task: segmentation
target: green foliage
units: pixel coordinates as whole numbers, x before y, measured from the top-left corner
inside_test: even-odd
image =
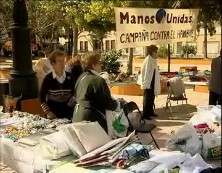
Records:
[[[158,57],[163,58],[169,57],[168,56],[168,49],[165,45],[161,45],[158,49]]]
[[[193,54],[196,55],[197,51],[197,47],[196,46],[185,44],[187,45],[182,46],[182,54],[183,56],[186,55],[186,58],[189,58],[189,54]]]
[[[212,35],[216,33],[215,24],[221,20],[221,16],[220,12],[221,8],[221,3],[217,0],[204,1],[202,0],[179,0],[180,2],[180,8],[186,8],[190,9],[195,8],[199,8],[200,10],[198,17],[197,30],[199,33],[200,29],[200,28],[204,28],[206,27],[211,36]]]
[[[58,32],[63,25],[64,21],[63,14],[63,9],[60,0],[40,0],[36,1],[32,0],[27,0],[25,1],[27,8],[29,20],[28,22],[30,27],[32,30],[32,34],[34,34],[38,36],[40,40],[41,45],[44,39],[56,39],[58,36]],[[13,22],[12,15],[13,3],[14,5],[13,0],[1,0],[0,3],[0,33],[1,35],[2,31],[9,32],[10,27]]]
[[[118,74],[120,71],[120,62],[117,60],[122,56],[122,52],[120,51],[109,51],[107,52],[103,52],[101,55],[102,71],[105,71],[109,73]]]
[[[6,36],[8,31],[9,31],[9,27],[11,26],[12,22],[12,4],[13,4],[12,0],[1,0],[0,3],[0,39],[1,41],[1,37]]]

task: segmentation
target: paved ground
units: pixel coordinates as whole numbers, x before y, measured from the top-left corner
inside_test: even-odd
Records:
[[[188,104],[181,107],[181,103],[180,102],[177,106],[177,102],[172,102],[173,110],[173,117],[175,118],[170,117],[170,115],[168,111],[166,112],[164,107],[165,107],[166,100],[167,96],[166,94],[160,95],[156,98],[155,103],[156,108],[155,112],[159,115],[158,117],[149,121],[157,125],[157,128],[155,129],[153,134],[160,148],[164,149],[165,147],[165,143],[171,132],[172,131],[180,127],[184,124],[192,117],[193,113],[197,111],[196,106],[205,105],[209,104],[208,103],[208,99],[209,95],[208,93],[196,92],[192,90],[194,89],[186,89],[186,93],[188,100]],[[142,96],[124,96],[116,95],[116,97],[121,97],[128,101],[132,101],[136,102],[140,109],[141,111],[142,109]],[[148,143],[151,139],[149,135],[147,134],[141,134],[139,135],[141,140],[144,144]]]

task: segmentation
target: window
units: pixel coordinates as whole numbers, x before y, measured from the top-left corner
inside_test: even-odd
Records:
[[[110,41],[108,40],[106,40],[105,43],[105,49],[106,51],[110,50],[110,43],[109,45]]]
[[[212,54],[218,54],[220,50],[219,47],[219,42],[215,41],[208,41],[207,46],[207,53]]]
[[[96,51],[100,51],[101,49],[101,44],[99,40],[94,40],[93,50]]]
[[[115,44],[115,40],[111,40],[111,50],[115,50],[116,48]]]
[[[80,41],[80,53],[82,53],[84,51],[83,42],[84,41]]]
[[[84,44],[84,51],[87,52],[88,52],[88,41],[85,41]]]
[[[177,54],[181,54],[182,48],[182,42],[178,42],[177,45]]]
[[[80,41],[80,53],[88,52],[88,41]]]

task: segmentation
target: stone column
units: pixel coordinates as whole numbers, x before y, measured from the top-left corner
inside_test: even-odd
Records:
[[[38,93],[37,78],[36,79],[35,73],[32,68],[31,44],[31,38],[30,29],[28,26],[28,14],[25,2],[25,0],[14,0],[13,16],[13,20],[14,22],[12,28],[11,26],[12,46],[13,68],[14,69],[10,72],[9,85],[9,94],[13,96],[18,96],[22,95],[22,99],[29,99],[38,97]]]

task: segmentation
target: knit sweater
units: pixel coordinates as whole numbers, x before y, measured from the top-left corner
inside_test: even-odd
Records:
[[[50,111],[54,113],[55,114],[57,118],[66,118],[71,119],[73,112],[73,108],[68,106],[68,103],[73,95],[74,89],[74,83],[70,73],[66,72],[66,78],[64,82],[60,83],[54,78],[53,77],[52,73],[47,74],[43,81],[40,91],[40,98],[41,106],[43,110],[46,114],[50,112]]]

